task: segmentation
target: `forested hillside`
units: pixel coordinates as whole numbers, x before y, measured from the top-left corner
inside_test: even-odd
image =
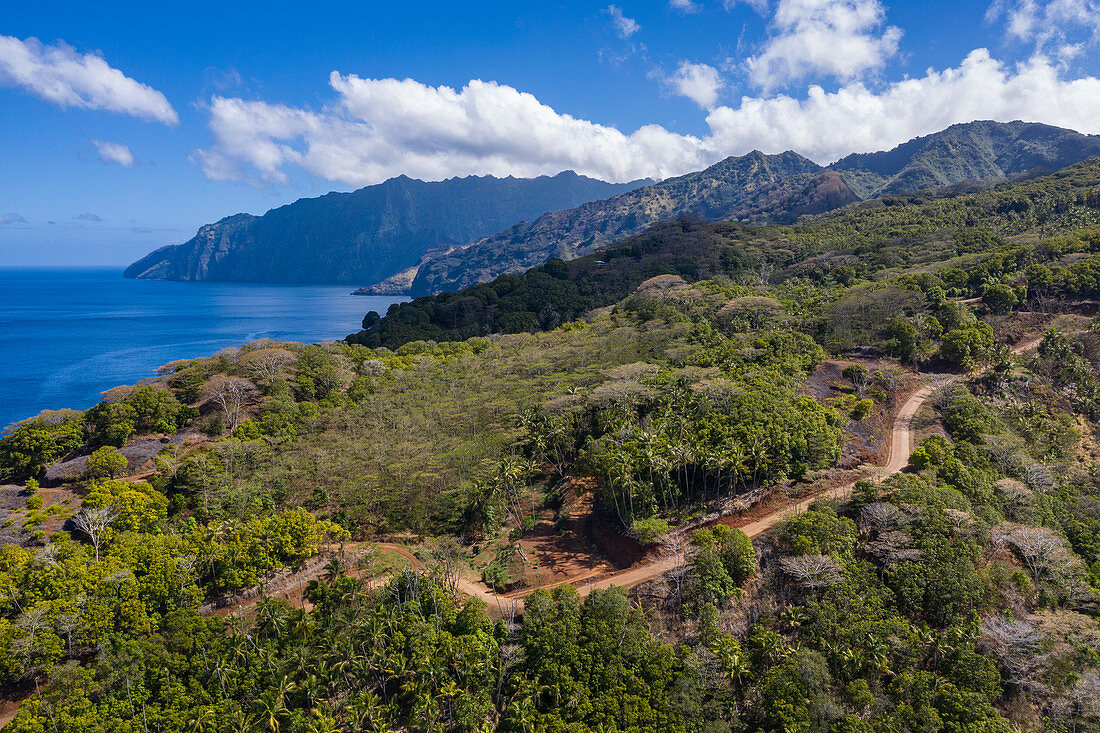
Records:
[[[1012,178],[1057,170],[1100,154],[1100,138],[1038,123],[977,121],[953,126],[936,134],[913,139],[890,151],[849,155],[825,169],[790,151],[780,155],[751,154],[726,159],[705,170],[658,183],[624,195],[549,214],[533,222],[519,224],[462,250],[425,256],[410,284],[384,283],[379,288],[365,288],[363,292],[402,292],[417,296],[457,290],[492,280],[496,275],[520,273],[555,257],[567,260],[590,253],[662,219],[697,216],[709,221],[736,220],[754,223],[794,223],[804,216],[837,209],[855,201],[960,185],[971,189]]]
[[[588,258],[557,262],[465,291],[397,306],[348,342],[308,345],[263,341],[168,365],[148,383],[112,390],[91,410],[48,412],[13,426],[0,441],[5,543],[0,557],[0,685],[14,707],[13,731],[815,731],[1089,731],[1100,727],[1100,347],[1094,300],[1100,292],[1100,162],[1089,161],[1056,174],[965,195],[895,195],[789,226],[669,221]]]
[[[392,306],[384,318],[368,313],[362,331],[348,338],[352,342],[392,348],[416,339],[450,340],[490,334],[553,328],[588,311],[618,302],[644,281],[658,274],[674,274],[691,281],[721,277],[764,284],[798,277],[815,282],[830,278],[846,286],[859,279],[881,280],[890,272],[943,267],[951,257],[994,259],[1017,258],[1022,269],[1035,257],[1042,261],[1057,260],[1064,252],[1033,246],[1035,237],[1100,225],[1100,159],[1093,159],[1057,173],[1024,182],[1008,183],[980,193],[942,197],[926,194],[884,198],[821,215],[800,225],[763,227],[695,220],[665,222],[592,255],[567,262],[556,260],[522,274],[501,276],[490,283]],[[979,297],[985,275],[983,270],[958,291]],[[1086,297],[1096,294],[1075,280],[1059,294]],[[1079,262],[1077,270],[1090,266]]]

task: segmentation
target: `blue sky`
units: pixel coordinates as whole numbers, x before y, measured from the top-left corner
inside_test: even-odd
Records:
[[[0,20],[0,264],[124,264],[156,246],[185,240],[202,224],[238,211],[257,213],[303,196],[356,188],[403,173],[429,180],[468,174],[535,175],[569,169],[611,180],[675,175],[754,148],[773,153],[792,148],[824,164],[847,152],[883,149],[956,122],[980,118],[1036,120],[1100,134],[1100,2],[1017,0],[967,3],[887,2],[880,0],[618,0],[614,3],[187,3],[11,3]]]

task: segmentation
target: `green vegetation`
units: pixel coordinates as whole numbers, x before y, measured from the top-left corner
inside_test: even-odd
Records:
[[[956,198],[887,199],[783,228],[676,221],[618,245],[595,262],[552,262],[535,272],[475,289],[492,318],[525,312],[558,283],[563,311],[505,334],[474,335],[482,316],[448,326],[388,316],[364,340],[310,346],[263,341],[168,365],[148,384],[112,390],[87,412],[46,413],[16,426],[0,442],[0,471],[26,489],[11,491],[4,530],[20,543],[0,547],[0,686],[27,696],[11,726],[14,731],[658,731],[1088,731],[1100,727],[1100,424],[1100,328],[1079,302],[1095,296],[1099,162]],[[940,384],[913,425],[922,431],[906,472],[878,478],[859,463],[883,460],[884,427],[917,382]],[[648,558],[632,569],[637,592],[608,588],[592,542],[609,555]],[[515,592],[541,573],[560,573],[525,598],[522,617],[480,601],[492,589]],[[346,563],[349,540],[419,543],[414,556],[392,544],[385,562]],[[867,475],[847,494],[777,518],[792,502]],[[440,297],[393,313],[420,314],[452,299]],[[1025,337],[1039,348],[1022,357],[1008,349]],[[583,566],[559,572],[580,554]]]
[[[514,332],[553,329],[594,309],[619,303],[644,282],[658,275],[676,275],[688,281],[718,279],[729,298],[770,297],[771,301],[732,302],[723,318],[734,327],[760,328],[760,321],[817,315],[815,338],[833,350],[890,340],[895,355],[912,360],[945,332],[966,327],[956,305],[946,298],[983,298],[992,312],[1008,311],[1028,301],[1045,303],[1100,294],[1100,228],[1100,162],[1090,160],[1047,177],[1006,184],[974,194],[944,197],[920,193],[857,204],[790,227],[762,227],[683,220],[663,223],[595,254],[569,262],[553,260],[524,274],[502,276],[488,283],[392,306],[384,318],[369,313],[360,332],[349,337],[350,342],[395,348],[406,342],[427,339],[440,341]],[[953,335],[952,340],[971,340],[973,333]]]

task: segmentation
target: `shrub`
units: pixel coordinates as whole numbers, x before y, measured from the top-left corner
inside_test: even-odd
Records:
[[[634,521],[632,525],[632,530],[634,535],[638,542],[644,545],[650,545],[655,543],[661,535],[668,534],[669,526],[665,520],[658,518],[651,518],[649,519],[639,519]]]
[[[127,459],[114,446],[103,446],[92,453],[87,460],[85,473],[91,478],[107,476],[113,478],[126,470],[127,466]]]
[[[858,421],[864,419],[869,413],[873,407],[874,403],[870,398],[864,398],[855,403],[850,414],[853,419]]]

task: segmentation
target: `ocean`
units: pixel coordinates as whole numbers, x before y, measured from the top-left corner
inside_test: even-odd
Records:
[[[98,402],[100,392],[152,376],[158,366],[174,360],[209,355],[220,349],[264,338],[312,343],[341,338],[359,329],[363,316],[372,309],[384,314],[389,305],[403,299],[351,295],[352,285],[282,285],[226,283],[187,283],[124,279],[120,269],[0,269],[0,428],[48,409],[67,408],[86,409]]]

